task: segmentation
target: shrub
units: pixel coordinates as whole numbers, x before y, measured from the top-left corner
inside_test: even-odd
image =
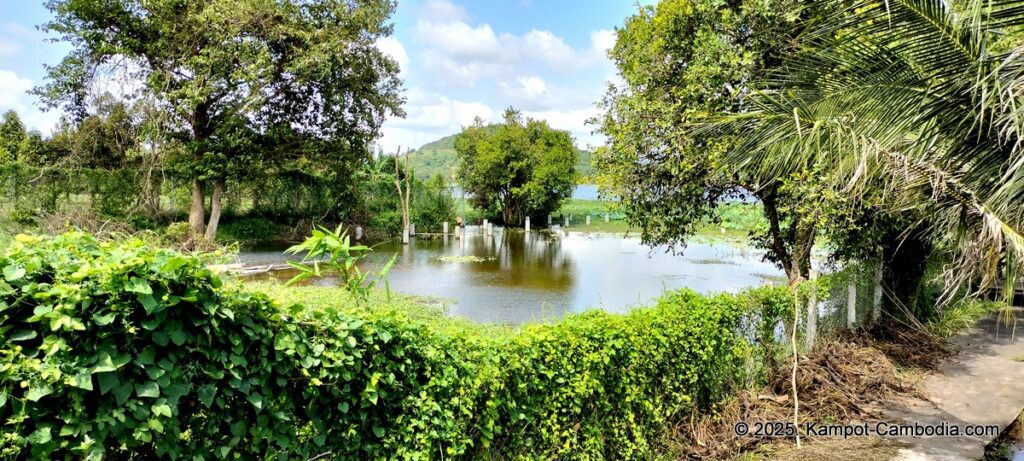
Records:
[[[219,228],[221,240],[260,241],[270,240],[278,236],[280,232],[280,227],[275,223],[264,218],[254,217],[247,217],[234,220],[225,223]]]
[[[637,459],[650,457],[665,424],[717,399],[738,378],[752,348],[739,325],[757,307],[749,298],[724,295],[707,298],[685,290],[666,298],[655,307],[620,315],[592,311],[551,325],[533,325],[505,335],[483,334],[472,329],[411,320],[397,311],[330,306],[277,306],[265,296],[223,286],[197,256],[150,248],[137,240],[104,244],[80,232],[49,238],[19,236],[0,258],[0,420],[5,421],[0,439],[0,456],[61,459],[185,457],[196,459],[305,459],[329,452],[335,459],[424,459],[485,457],[494,452],[508,458]]]

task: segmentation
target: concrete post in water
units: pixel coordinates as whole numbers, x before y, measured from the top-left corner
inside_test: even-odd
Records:
[[[567,215],[564,219],[564,226],[562,227],[569,227],[570,219]]]
[[[404,227],[403,229],[402,238],[402,243],[405,244],[409,244],[410,230],[408,227]]]
[[[463,230],[462,227],[456,226],[455,231],[455,236],[456,240],[460,240],[462,235]]]
[[[446,220],[443,224],[443,234],[446,235],[449,233],[449,222],[447,221]]]
[[[415,224],[416,223],[410,223],[410,234],[411,236],[415,236],[416,235]]]
[[[883,263],[881,259],[875,264],[873,281],[874,283],[874,288],[872,300],[872,321],[877,322],[880,318],[881,313],[882,289]]]
[[[857,291],[856,280],[855,276],[852,275],[848,283],[847,316],[847,326],[852,329],[856,323],[857,317],[856,313]]]
[[[816,280],[818,276],[817,270],[812,268],[809,275],[809,280],[812,286],[809,295],[807,310],[806,337],[805,338],[806,342],[805,347],[809,352],[813,349],[816,339],[816,332],[819,309],[818,310]]]
[[[483,228],[486,228],[488,224],[488,219],[484,218],[486,219],[483,219],[483,225],[482,223]]]
[[[486,234],[487,236],[491,236],[493,233],[493,223],[489,223],[489,221],[486,225]]]
[[[549,214],[547,217],[547,223],[548,227],[551,227],[552,223],[552,216]]]
[[[357,240],[361,240],[363,234],[363,230],[362,226],[356,226],[355,231],[355,239]]]
[[[591,223],[591,216],[588,214],[586,217],[586,224],[588,227]]]
[[[530,231],[530,217],[527,216],[525,219],[525,223],[524,228],[525,226],[525,231],[528,232]]]
[[[604,221],[605,223],[609,223],[610,220],[609,213],[605,213],[604,216]]]

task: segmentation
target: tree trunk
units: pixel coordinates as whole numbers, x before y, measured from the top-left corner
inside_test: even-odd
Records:
[[[191,201],[189,213],[190,242],[194,244],[199,242],[203,238],[205,226],[204,224],[205,214],[205,188],[203,182],[195,177],[192,181]]]
[[[204,238],[205,243],[213,243],[216,238],[217,230],[221,213],[221,203],[225,187],[225,183],[224,179],[216,179],[213,184],[213,189],[211,197],[211,211],[208,223],[206,227]]]

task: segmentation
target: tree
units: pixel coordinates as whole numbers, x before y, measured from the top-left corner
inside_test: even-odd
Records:
[[[28,135],[19,115],[15,111],[11,110],[4,113],[2,121],[0,121],[0,160],[9,161],[20,160],[19,153]]]
[[[519,111],[509,108],[504,112],[504,122],[495,128],[486,126],[478,118],[472,126],[464,128],[455,141],[455,148],[459,156],[460,180],[463,188],[470,194],[473,205],[491,215],[499,215],[505,225],[521,225],[526,217],[540,218],[556,210],[565,199],[571,196],[576,180],[575,164],[578,155],[568,131],[554,130],[544,121],[523,118]]]
[[[830,166],[824,182],[833,190],[855,199],[883,196],[876,204],[891,215],[908,213],[917,220],[910,226],[880,234],[887,247],[946,248],[952,262],[943,273],[949,292],[977,279],[984,288],[1002,276],[1012,284],[1024,260],[1024,206],[1024,168],[1021,133],[1024,128],[1020,88],[1024,87],[1024,46],[1019,38],[1024,20],[1024,2],[900,0],[887,3],[822,1],[828,13],[799,38],[800,46],[775,73],[757,85],[762,89],[750,98],[750,111],[711,118],[699,131],[741,137],[723,158],[765,179],[787,174],[796,166],[812,163]],[[887,287],[915,288],[912,282],[896,280]],[[888,270],[886,276],[908,278],[898,270]],[[901,261],[890,253],[887,261]]]
[[[693,131],[689,126],[709,113],[744,110],[751,93],[750,83],[777,65],[797,33],[801,16],[810,14],[798,0],[786,0],[722,2],[714,0],[664,0],[654,6],[644,6],[617,31],[617,41],[608,54],[617,67],[622,82],[610,86],[602,102],[604,113],[595,121],[609,142],[594,154],[601,194],[618,198],[630,223],[639,227],[643,241],[649,244],[683,245],[702,222],[715,218],[716,206],[724,200],[752,193],[762,202],[769,227],[764,235],[755,236],[768,251],[767,257],[780,264],[793,284],[808,275],[811,248],[822,211],[792,206],[793,190],[813,188],[809,174],[763,181],[725,163],[722,156],[736,140],[720,133],[707,134]]]
[[[47,3],[55,18],[43,27],[71,44],[73,50],[61,63],[49,69],[48,83],[35,91],[47,102],[78,114],[84,113],[88,87],[113,66],[129,76],[174,116],[174,124],[181,127],[177,135],[189,153],[189,166],[193,177],[189,224],[194,242],[214,240],[232,157],[239,153],[238,146],[285,126],[306,142],[330,144],[334,156],[365,156],[386,115],[402,115],[397,63],[384,55],[374,44],[377,39],[392,33],[387,21],[395,6],[393,0],[345,0],[252,2],[236,0],[52,0]],[[212,185],[209,221],[204,223],[208,181]]]

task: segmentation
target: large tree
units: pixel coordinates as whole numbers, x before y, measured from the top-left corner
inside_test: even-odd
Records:
[[[711,118],[699,131],[740,138],[723,157],[761,178],[773,178],[810,163],[829,165],[827,181],[834,190],[852,198],[884,196],[880,204],[891,213],[919,217],[915,224],[892,232],[889,246],[951,249],[944,277],[951,289],[978,280],[986,287],[1002,276],[1012,284],[1024,260],[1024,169],[1022,93],[1024,86],[1024,46],[1020,36],[1024,23],[1024,2],[971,0],[950,1],[918,0],[847,2],[838,0],[820,3],[827,12],[801,36],[799,49],[774,73],[757,85],[762,89],[751,97],[749,111]],[[898,287],[908,270],[888,271],[894,280],[889,288]],[[888,255],[888,262],[899,264],[903,259]]]
[[[137,82],[174,117],[180,139],[187,148],[193,178],[189,223],[194,241],[215,239],[225,185],[238,149],[253,139],[270,140],[281,138],[266,132],[287,130],[293,132],[286,138],[330,145],[334,156],[365,156],[387,114],[402,115],[397,63],[377,49],[374,41],[392,33],[387,21],[396,4],[389,0],[253,1],[225,0],[50,0],[47,4],[55,18],[43,27],[73,45],[71,53],[59,64],[50,68],[48,84],[35,90],[48,102],[78,114],[84,113],[89,89],[112,70]],[[205,222],[205,200],[209,194],[211,205],[209,221]],[[275,151],[262,145],[262,153]]]
[[[576,180],[575,166],[578,153],[568,132],[551,128],[545,121],[526,119],[516,110],[509,108],[504,112],[504,123],[496,125],[486,125],[479,119],[460,133],[455,140],[455,148],[459,156],[460,180],[462,186],[471,196],[471,202],[486,213],[499,216],[505,225],[520,226],[526,217],[540,218],[556,210],[565,199],[571,196]]]
[[[594,153],[602,194],[619,198],[629,221],[640,228],[643,240],[650,244],[684,245],[700,223],[715,218],[716,206],[724,200],[751,193],[762,201],[769,226],[758,239],[794,283],[808,275],[810,255],[818,221],[825,210],[789,206],[795,190],[813,189],[813,176],[806,174],[763,181],[725,163],[722,157],[736,141],[731,136],[696,134],[689,125],[711,113],[745,110],[751,91],[751,83],[776,66],[798,32],[801,16],[808,13],[799,0],[754,0],[727,2],[712,0],[664,0],[653,6],[643,6],[618,29],[616,44],[608,54],[619,70],[620,81],[610,86],[602,102],[604,113],[597,120],[600,131],[608,137],[608,144]]]

